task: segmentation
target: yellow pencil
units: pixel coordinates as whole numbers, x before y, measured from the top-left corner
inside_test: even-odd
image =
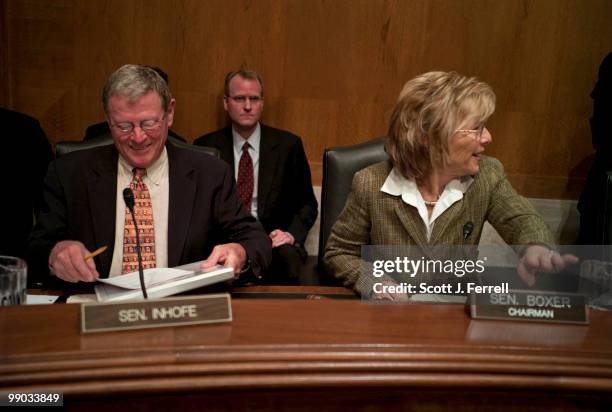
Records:
[[[84,260],[86,261],[100,254],[106,250],[107,248],[107,246],[103,246],[90,253],[85,256],[84,255]]]

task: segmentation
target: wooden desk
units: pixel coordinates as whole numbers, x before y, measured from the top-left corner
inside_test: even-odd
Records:
[[[115,408],[269,410],[328,410],[341,409],[364,410],[447,410],[574,410],[582,408],[610,410],[612,403],[612,313],[591,311],[591,325],[583,326],[470,320],[462,305],[400,305],[370,304],[355,300],[329,299],[233,299],[233,323],[82,335],[79,331],[79,305],[0,307],[0,390],[63,391],[67,406],[100,410]]]

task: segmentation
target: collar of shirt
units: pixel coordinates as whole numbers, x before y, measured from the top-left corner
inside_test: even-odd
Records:
[[[156,186],[161,185],[162,179],[166,170],[167,170],[168,160],[167,151],[165,147],[164,147],[162,152],[158,158],[146,169],[147,173],[145,177],[147,185],[152,184]],[[127,161],[119,153],[119,160],[118,173],[121,181],[125,181],[127,179],[128,185],[131,180],[133,175],[133,166],[129,165]]]
[[[474,179],[470,176],[466,176],[462,178],[453,179],[445,186],[444,190],[433,209],[430,217],[427,208],[415,181],[416,180],[404,178],[395,168],[393,168],[380,190],[385,193],[395,196],[400,196],[403,202],[416,208],[421,218],[427,229],[427,235],[429,240],[435,219],[456,202],[462,199],[464,194],[468,190]]]
[[[233,145],[234,149],[234,154],[237,155],[237,160],[241,156],[242,148],[245,142],[249,141],[248,142],[251,146],[250,150],[254,150],[255,152],[259,152],[261,136],[261,128],[259,122],[251,135],[245,140],[232,126]]]

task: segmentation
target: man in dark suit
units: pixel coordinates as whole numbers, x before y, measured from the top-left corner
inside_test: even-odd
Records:
[[[128,272],[135,258],[132,240],[136,232],[122,198],[124,187],[134,188],[137,207],[136,215],[140,222],[138,229],[150,266],[169,267],[205,259],[204,268],[218,263],[232,268],[237,276],[249,267],[257,277],[271,259],[271,243],[258,222],[245,212],[236,196],[232,172],[224,162],[204,153],[199,153],[167,142],[168,129],[172,124],[176,102],[162,78],[149,67],[127,64],[111,75],[104,88],[103,102],[115,145],[79,151],[58,159],[52,163],[45,179],[44,206],[29,241],[30,260],[41,274],[48,266],[57,277],[69,282],[94,281],[100,276],[113,276]],[[93,260],[83,260],[89,252],[102,245],[110,246],[107,251]]]
[[[300,279],[302,265],[306,257],[304,242],[317,216],[317,202],[313,192],[310,170],[301,139],[292,133],[266,126],[259,122],[263,109],[263,81],[257,72],[246,70],[229,72],[226,77],[223,103],[231,121],[231,126],[205,135],[195,140],[194,144],[214,147],[220,150],[222,158],[234,168],[239,196],[248,210],[260,221],[272,240],[273,252],[272,264],[268,272],[267,281],[274,283],[308,283],[305,279]]]
[[[2,160],[0,164],[0,174],[4,211],[0,220],[0,255],[24,257],[26,240],[32,228],[34,215],[38,212],[41,203],[43,179],[49,164],[53,156],[52,150],[45,134],[37,120],[24,114],[0,108],[0,123],[2,127]]]

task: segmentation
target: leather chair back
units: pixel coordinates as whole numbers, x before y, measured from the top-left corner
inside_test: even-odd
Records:
[[[89,149],[95,147],[109,145],[113,143],[112,139],[110,135],[107,135],[98,137],[80,141],[60,141],[55,144],[55,157],[58,158],[62,157],[74,151]]]
[[[113,144],[112,138],[110,134],[79,141],[63,141],[57,142],[55,146],[56,152],[56,159],[73,151],[87,149],[95,147]],[[192,145],[168,135],[168,141],[176,146],[193,150],[207,153],[220,159],[220,153],[218,149],[210,147]]]
[[[323,170],[320,225],[318,256],[318,265],[321,273],[324,273],[322,262],[325,249],[332,227],[343,209],[350,191],[353,177],[356,172],[372,164],[389,159],[384,149],[385,138],[381,137],[367,142],[351,146],[326,149],[323,156]]]

